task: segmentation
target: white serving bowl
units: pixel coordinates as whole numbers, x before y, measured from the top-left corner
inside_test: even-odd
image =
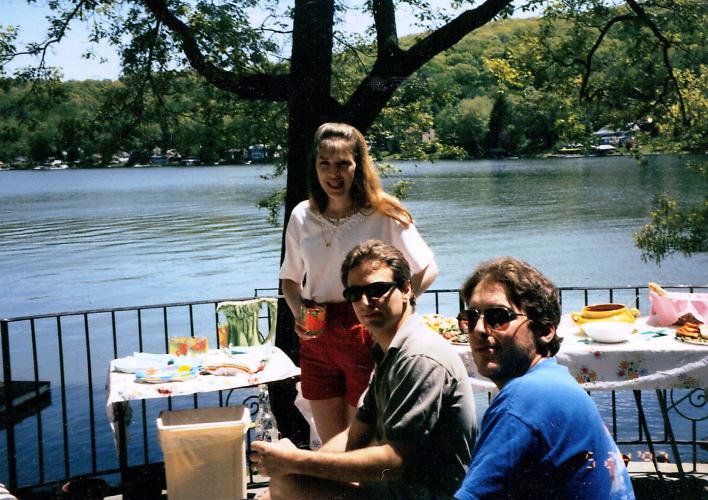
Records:
[[[606,343],[616,343],[628,341],[634,328],[634,324],[620,321],[590,321],[580,325],[581,329],[592,339],[597,342]]]

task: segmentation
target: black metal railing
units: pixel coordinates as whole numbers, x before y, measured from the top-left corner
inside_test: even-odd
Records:
[[[120,472],[111,429],[106,414],[106,384],[110,360],[137,352],[168,352],[169,336],[207,336],[211,345],[217,345],[219,316],[216,307],[219,302],[252,298],[241,298],[87,310],[2,319],[0,323],[2,366],[2,394],[0,400],[0,481],[15,491],[59,483],[75,477],[109,476]],[[225,405],[225,394],[219,393],[134,402],[131,444],[128,449],[128,460],[142,465],[161,461],[159,446],[155,446],[154,422],[160,410],[203,405]],[[269,331],[269,315],[263,314],[261,331]]]
[[[110,360],[137,352],[168,352],[169,336],[207,336],[211,345],[218,345],[218,302],[248,298],[212,300],[90,310],[0,319],[0,332],[3,380],[0,407],[0,482],[19,492],[56,485],[74,478],[99,476],[120,481],[120,469],[111,427],[106,416],[106,384]],[[654,397],[642,405],[647,417],[642,419],[631,391],[593,393],[616,442],[641,459],[644,453],[665,454],[671,459],[689,457],[695,471],[697,462],[708,462],[708,434],[704,426],[707,417],[705,389],[658,391],[659,403],[663,400],[671,417],[671,426],[666,426]],[[253,390],[243,390],[234,396],[217,392],[150,400],[134,401],[126,459],[130,468],[160,464],[162,456],[156,437],[155,421],[160,411],[191,407],[225,405],[228,397],[240,403],[253,394]],[[619,302],[648,311],[647,288],[640,286],[614,287],[566,287],[561,290],[564,313],[591,303]],[[429,290],[418,301],[418,311],[455,316],[462,306],[458,289]],[[708,290],[708,285],[665,287],[671,290]],[[276,289],[255,289],[255,296],[275,295]],[[263,314],[263,331],[268,331],[268,316]]]

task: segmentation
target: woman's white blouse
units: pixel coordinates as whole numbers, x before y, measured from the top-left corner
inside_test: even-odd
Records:
[[[286,251],[280,274],[280,279],[288,279],[298,283],[305,281],[303,288],[303,298],[310,299],[320,303],[343,301],[341,275],[341,265],[348,252],[360,242],[370,239],[378,239],[399,249],[409,262],[413,274],[418,273],[430,264],[435,257],[412,223],[407,229],[396,220],[375,211],[359,212],[334,224],[309,207],[309,201],[305,200],[297,205],[292,211],[285,237]]]

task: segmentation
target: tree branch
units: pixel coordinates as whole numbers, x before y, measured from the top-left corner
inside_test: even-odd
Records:
[[[668,52],[672,44],[664,35],[658,27],[655,22],[651,20],[644,9],[634,0],[626,0],[627,4],[637,16],[652,32],[661,45],[664,64],[668,74],[668,78],[673,85],[676,91],[679,103],[679,107],[681,114],[681,119],[684,125],[688,125],[689,122],[686,111],[682,93],[673,69]]]
[[[366,73],[368,66],[362,57],[368,54],[358,46],[351,43],[343,37],[334,34],[333,39],[345,49],[340,54],[351,53],[356,62],[356,64],[361,71],[362,74]],[[332,77],[337,83],[340,88],[345,88],[346,84],[344,83],[347,79],[333,72]]]
[[[406,51],[400,51],[397,41],[392,42],[391,37],[395,35],[395,10],[390,0],[379,0],[374,2],[378,47],[379,54],[370,72],[343,107],[344,119],[365,131],[375,119],[381,109],[399,86],[418,69],[438,54],[453,46],[469,33],[489,22],[510,4],[513,0],[488,0],[476,8],[464,11],[457,17],[420,40]],[[393,45],[398,50],[391,50]]]
[[[587,88],[592,71],[592,62],[594,55],[601,45],[604,38],[612,27],[616,24],[620,22],[636,20],[636,17],[628,14],[612,18],[605,26],[600,29],[600,33],[598,37],[583,61],[579,59],[574,59],[582,65],[584,69],[580,91],[580,96],[587,99],[589,97],[587,93]]]
[[[159,35],[161,24],[160,20],[156,20],[154,28],[152,30],[152,43],[149,49],[144,67],[142,71],[136,75],[138,81],[132,101],[131,112],[129,115],[134,123],[140,123],[144,114],[144,95],[147,84],[153,81],[152,68],[152,63],[154,59],[154,43],[157,39]],[[161,94],[155,91],[155,96],[159,103],[164,103]]]
[[[179,42],[191,66],[202,76],[213,85],[222,90],[233,93],[244,99],[274,101],[287,101],[290,88],[288,75],[258,74],[238,75],[224,70],[209,62],[202,52],[197,41],[190,28],[173,13],[169,9],[165,0],[141,0],[145,7],[151,11],[155,17],[167,27]]]
[[[373,0],[372,10],[375,24],[377,39],[377,59],[383,62],[392,59],[395,55],[400,55],[401,51],[399,46],[395,16],[395,9],[392,0]]]
[[[44,70],[46,67],[46,56],[47,52],[51,46],[62,41],[67,31],[69,25],[74,18],[80,15],[87,0],[80,0],[71,11],[62,12],[59,17],[54,19],[55,22],[49,31],[53,36],[40,43],[28,44],[28,50],[13,53],[4,63],[23,55],[40,56],[40,60],[36,67],[39,70]]]
[[[438,54],[458,43],[464,36],[485,25],[512,3],[512,0],[488,0],[477,8],[468,10],[462,13],[457,17],[442,27],[436,30],[418,42],[406,52],[403,62],[404,66],[411,68],[411,73]]]

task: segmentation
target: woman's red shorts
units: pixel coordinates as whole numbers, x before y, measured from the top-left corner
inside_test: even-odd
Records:
[[[310,340],[300,340],[300,353],[301,385],[303,397],[310,400],[319,400],[342,396],[352,406],[357,406],[359,398],[368,385],[374,362],[371,350],[373,342],[369,333],[358,320],[349,302],[323,304],[326,308],[326,324],[323,335]]]

